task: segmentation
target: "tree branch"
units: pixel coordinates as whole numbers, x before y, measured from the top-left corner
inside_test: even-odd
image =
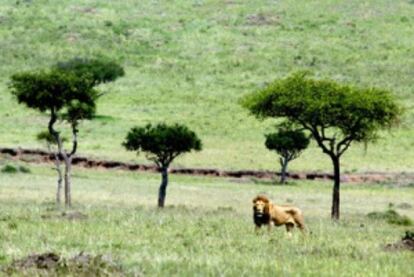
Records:
[[[77,133],[80,131],[77,128],[77,123],[76,121],[71,124],[72,130],[72,150],[69,155],[69,157],[70,157],[76,153],[77,149],[78,142],[77,141]]]
[[[341,156],[349,147],[353,139],[352,140],[352,136],[346,136],[342,141],[338,143],[336,151],[337,151],[338,156]]]
[[[315,126],[311,126],[311,128],[309,129],[314,137],[318,145],[318,146],[322,148],[323,152],[331,156],[335,154],[333,150],[334,149],[329,149],[323,142],[327,140],[329,141],[329,139],[322,137],[320,133],[319,135],[318,128]]]
[[[62,141],[60,137],[60,133],[55,130],[54,128],[54,124],[55,124],[57,120],[57,116],[56,112],[54,108],[51,108],[51,115],[50,120],[48,126],[49,133],[53,136],[57,144],[58,150],[58,154],[63,156],[64,159],[66,159],[66,153],[63,149]]]

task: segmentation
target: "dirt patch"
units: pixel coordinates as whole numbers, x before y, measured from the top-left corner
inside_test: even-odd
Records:
[[[272,180],[280,176],[280,173],[266,170],[223,170],[211,168],[170,168],[170,173],[175,174],[192,175],[221,177],[237,179],[263,179]],[[414,179],[414,172],[389,173],[383,172],[368,172],[362,173],[343,174],[341,177],[343,182],[353,183],[376,182],[380,183],[389,182],[396,186],[404,186],[412,184]],[[139,171],[158,172],[157,166],[146,164],[142,164],[128,163],[117,161],[92,159],[87,157],[77,156],[73,158],[73,164],[87,168],[118,169],[132,171]],[[0,155],[13,160],[21,160],[33,163],[52,163],[54,160],[54,155],[44,150],[15,148],[0,148]],[[292,179],[307,180],[333,180],[333,175],[328,173],[310,172],[299,172],[297,173],[288,173],[288,178]]]
[[[263,13],[259,13],[255,14],[251,14],[246,17],[246,24],[249,25],[255,26],[274,25],[279,25],[280,23],[280,17],[278,16],[271,15],[267,15]]]
[[[93,7],[84,7],[76,6],[72,8],[74,11],[82,14],[95,14],[97,13],[97,9]]]
[[[405,235],[401,240],[395,243],[385,245],[385,250],[390,251],[400,251],[405,250],[414,251],[414,232],[407,231]]]
[[[63,212],[59,214],[47,214],[41,215],[41,218],[44,219],[57,219],[76,220],[84,220],[88,219],[88,216],[77,211],[71,211],[69,212]]]
[[[58,265],[60,258],[60,256],[54,253],[50,252],[47,253],[30,255],[22,259],[14,261],[10,266],[10,267],[18,269],[36,268],[39,269],[50,269],[54,268]]]
[[[74,276],[126,276],[126,275],[120,266],[115,263],[110,255],[101,255],[93,256],[82,252],[68,259],[64,258],[57,254],[52,252],[48,252],[41,254],[34,254],[18,260],[13,261],[11,264],[2,270],[6,274],[11,275],[16,274],[20,276],[63,276],[67,275]]]

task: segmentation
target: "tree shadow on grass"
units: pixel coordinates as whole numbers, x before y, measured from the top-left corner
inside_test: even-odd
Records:
[[[106,115],[95,115],[94,117],[94,121],[95,120],[103,122],[112,122],[116,121],[116,118],[112,116]]]

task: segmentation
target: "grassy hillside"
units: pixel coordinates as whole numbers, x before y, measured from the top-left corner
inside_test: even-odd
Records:
[[[384,211],[390,202],[394,203],[398,212],[414,218],[414,208],[407,203],[414,203],[413,188],[384,185],[361,186],[355,185],[344,186],[342,193],[342,221],[333,225],[329,216],[331,188],[330,183],[314,182],[310,183],[304,182],[283,186],[271,186],[267,183],[255,184],[249,182],[239,185],[224,179],[172,176],[167,198],[167,207],[163,210],[156,210],[156,198],[159,181],[158,175],[128,173],[119,171],[95,171],[76,168],[73,191],[74,209],[89,217],[87,219],[69,220],[60,217],[53,204],[55,175],[49,168],[31,166],[31,174],[10,174],[0,173],[0,247],[0,266],[8,264],[13,260],[34,253],[54,252],[65,257],[71,257],[81,251],[92,255],[108,254],[127,271],[141,273],[145,276],[193,276],[195,272],[200,276],[273,276],[277,275],[302,276],[413,276],[412,253],[405,251],[387,252],[382,248],[388,243],[397,242],[408,228],[388,224],[381,220],[368,219],[366,214],[373,211]],[[251,199],[258,193],[268,193],[276,203],[292,203],[302,208],[305,214],[306,224],[313,234],[304,239],[296,231],[292,239],[286,239],[284,228],[277,228],[270,234],[255,235],[251,214]]]
[[[365,171],[369,170],[400,171],[412,170],[414,159],[413,143],[414,131],[413,93],[414,59],[414,3],[408,0],[330,1],[285,0],[281,1],[225,1],[221,0],[167,1],[94,1],[2,0],[0,4],[0,145],[33,147],[38,145],[33,136],[47,125],[45,117],[16,104],[7,89],[9,75],[24,70],[46,68],[57,61],[79,56],[103,55],[112,57],[124,65],[127,75],[115,83],[99,88],[111,92],[99,101],[99,119],[82,124],[80,136],[80,153],[113,159],[136,160],[135,154],[124,152],[120,145],[128,129],[133,125],[160,121],[185,123],[197,132],[204,141],[204,152],[188,155],[178,160],[176,166],[267,169],[276,168],[276,157],[265,149],[263,133],[272,130],[273,121],[259,122],[238,105],[238,98],[262,86],[267,82],[299,68],[313,71],[315,75],[365,86],[377,86],[393,90],[407,110],[401,128],[369,148],[366,155],[363,146],[353,146],[343,159],[344,171]],[[329,161],[314,144],[300,159],[292,163],[291,170],[331,170]],[[138,161],[146,161],[141,156]]]

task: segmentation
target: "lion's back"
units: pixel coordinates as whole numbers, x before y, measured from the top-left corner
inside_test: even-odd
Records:
[[[283,209],[283,210],[288,216],[290,220],[289,221],[293,222],[301,226],[304,225],[304,219],[303,215],[302,210],[297,207],[293,206],[285,205],[280,207],[284,208]]]

